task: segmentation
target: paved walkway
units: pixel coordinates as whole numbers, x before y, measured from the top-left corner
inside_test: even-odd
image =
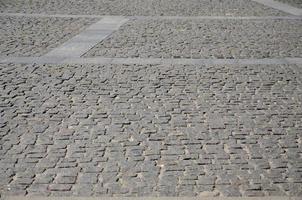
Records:
[[[30,199],[34,196],[54,198],[97,197],[165,197],[204,198],[213,200],[238,197],[242,200],[275,199],[297,200],[302,198],[302,7],[300,0],[210,0],[65,0],[2,0],[0,7],[0,195],[9,199]]]

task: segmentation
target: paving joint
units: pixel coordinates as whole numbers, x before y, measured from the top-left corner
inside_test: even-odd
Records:
[[[196,20],[218,20],[216,19],[225,20],[283,20],[281,19],[290,20],[298,20],[302,19],[302,16],[249,16],[130,16],[108,15],[82,15],[60,14],[45,14],[35,13],[31,14],[27,13],[0,13],[0,16],[17,17],[35,17],[39,18],[41,17],[52,18],[50,17],[57,18],[99,18],[116,17],[132,19],[162,19],[171,20],[175,19]]]

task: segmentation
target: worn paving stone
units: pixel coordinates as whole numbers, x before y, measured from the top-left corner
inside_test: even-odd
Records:
[[[86,27],[92,23],[98,21],[96,19],[74,18],[41,18],[19,17],[6,17],[2,16],[0,19],[0,55],[5,56],[40,56],[46,53],[50,50],[58,46],[72,37],[76,35]]]
[[[34,13],[65,14],[86,14],[109,15],[124,15],[128,16],[141,15],[145,16],[151,15],[155,15],[159,16],[163,15],[174,16],[178,15],[185,16],[216,15],[221,15],[236,16],[241,15],[248,16],[267,16],[286,15],[286,13],[281,12],[254,2],[247,0],[226,0],[222,1],[218,0],[192,0],[188,1],[184,0],[167,0],[163,1],[159,0],[92,0],[88,1],[80,0],[65,0],[64,2],[59,0],[28,0],[24,1],[18,0],[10,1],[12,0],[2,0],[0,3],[0,11],[5,12]]]
[[[143,58],[192,58],[196,59],[201,58],[235,59],[242,58],[272,58],[295,57],[300,57],[302,52],[301,46],[302,36],[302,20],[183,20],[179,19],[175,20],[151,20],[134,20],[124,25],[116,32],[98,44],[85,55],[87,57],[99,56],[110,57],[120,57],[125,58],[130,57],[134,58],[138,57]]]
[[[300,8],[302,8],[302,1],[300,0],[276,0],[283,3],[288,4],[295,7]]]
[[[0,130],[0,184],[1,192],[8,195],[51,196],[241,196],[302,196],[302,147],[302,67],[295,65],[253,65],[249,66],[227,65],[74,65],[40,65],[0,64],[0,116],[3,124]]]

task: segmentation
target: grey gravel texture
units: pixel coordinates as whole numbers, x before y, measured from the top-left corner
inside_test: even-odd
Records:
[[[56,47],[60,44],[67,40],[76,35],[86,27],[96,21],[98,21],[94,19],[76,18],[40,18],[18,17],[6,17],[2,16],[0,19],[0,55],[8,56],[40,56],[47,52],[51,49]]]
[[[302,196],[302,66],[290,65],[255,65],[251,66],[221,65],[77,65],[30,65],[0,64],[0,186],[2,194],[12,195],[99,196],[189,196],[201,195],[210,196]]]
[[[285,15],[287,14],[248,0],[201,0],[154,0],[90,0],[88,1],[82,0],[6,0],[0,0],[0,11],[5,12],[45,13],[52,14],[56,13],[65,14],[87,14],[110,15],[125,15],[129,16],[138,15],[179,15],[188,16],[195,15],[193,16],[210,15],[245,15],[243,16],[252,15],[258,16],[279,15]]]
[[[299,8],[302,8],[302,1],[300,0],[275,0],[289,5]]]
[[[99,56],[110,57],[123,57],[158,58],[270,58],[293,57],[301,57],[302,53],[302,20],[183,20],[179,19],[175,20],[155,20],[149,19],[147,20],[134,20],[124,25],[116,32],[109,37],[98,44],[85,55],[87,57]]]

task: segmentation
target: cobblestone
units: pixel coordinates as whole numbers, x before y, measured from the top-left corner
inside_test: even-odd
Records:
[[[85,55],[86,57],[101,56],[108,57],[137,58],[191,58],[196,59],[201,58],[234,59],[238,58],[242,59],[249,58],[270,58],[297,57],[301,56],[302,51],[301,46],[302,36],[301,27],[301,20],[182,20],[179,19],[175,20],[134,20],[124,25],[116,32],[98,44]],[[179,119],[176,123],[182,123]]]
[[[226,0],[222,1],[218,0],[192,0],[188,1],[178,0],[167,0],[163,1],[157,0],[93,0],[89,1],[79,0],[67,0],[63,2],[59,0],[25,0],[27,1],[16,0],[12,1],[8,0],[2,0],[0,3],[0,11],[4,12],[35,13],[62,14],[87,14],[110,15],[124,15],[128,16],[143,15],[159,15],[157,16],[166,15],[171,16],[182,15],[187,16],[194,15],[198,16],[203,15],[229,15],[233,16],[244,15],[263,15],[267,16],[286,15],[285,13],[264,6],[248,0]]]
[[[56,47],[60,44],[74,36],[78,34],[82,29],[91,24],[96,20],[92,19],[88,19],[82,18],[83,19],[71,18],[39,18],[17,17],[3,17],[3,15],[0,19],[0,36],[1,34],[0,43],[0,54],[6,56],[10,55],[19,56],[40,56],[52,49]],[[25,113],[27,111],[22,111]]]
[[[196,195],[221,196],[257,196],[270,195],[301,196],[302,165],[301,158],[302,105],[301,101],[302,91],[301,66],[295,65],[138,65],[50,65],[0,64],[0,96],[1,102],[0,111],[2,122],[0,138],[0,186],[5,194],[14,195],[71,196],[192,196]]]
[[[291,5],[292,6],[299,8],[302,8],[302,2],[299,0],[277,0],[280,2]]]

